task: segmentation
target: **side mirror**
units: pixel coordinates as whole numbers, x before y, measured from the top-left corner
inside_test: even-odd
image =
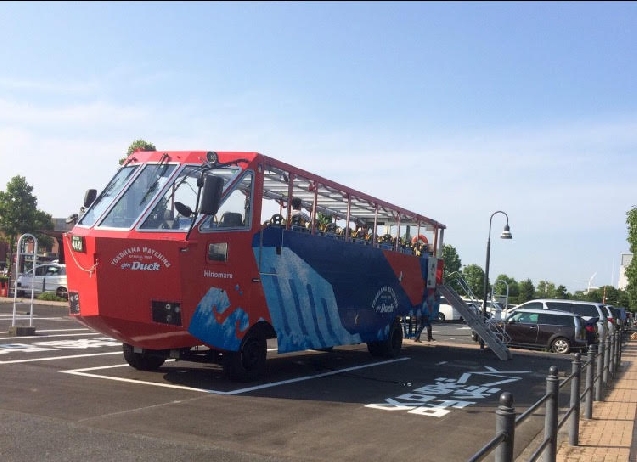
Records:
[[[202,193],[201,208],[200,210],[202,214],[212,215],[217,214],[220,204],[224,181],[219,177],[211,175],[205,175]]]
[[[96,198],[97,192],[95,189],[90,189],[86,191],[84,198],[84,207],[87,208],[94,202]]]
[[[78,220],[78,214],[72,214],[65,220],[66,224],[76,224]]]
[[[175,202],[174,204],[175,208],[179,214],[183,216],[188,217],[192,216],[193,211],[190,207],[180,202]]]

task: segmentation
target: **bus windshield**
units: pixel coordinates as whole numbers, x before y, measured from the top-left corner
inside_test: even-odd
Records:
[[[160,163],[147,165],[143,169],[120,197],[102,221],[99,226],[118,228],[131,228],[132,226],[146,209],[151,201],[159,191],[161,191],[176,168],[175,164]]]
[[[127,183],[128,179],[142,167],[135,165],[136,166],[131,165],[120,169],[111,180],[99,196],[81,218],[78,224],[83,225],[90,226],[94,225],[104,212],[113,202],[117,196],[122,190]]]
[[[170,230],[183,231],[189,228],[193,217],[180,215],[176,209],[175,204],[180,203],[186,206],[193,212],[197,206],[198,184],[201,178],[202,170],[201,165],[185,165],[175,176],[172,180],[168,182],[163,194],[140,226],[139,230]],[[233,181],[242,169],[235,167],[208,170],[208,174],[222,177],[226,186]]]

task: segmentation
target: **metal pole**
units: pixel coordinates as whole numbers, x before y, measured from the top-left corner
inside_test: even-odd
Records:
[[[507,239],[511,239],[511,234],[509,229],[508,220],[508,216],[505,212],[501,211],[497,211],[490,215],[489,226],[489,231],[487,244],[486,257],[485,269],[484,273],[483,296],[482,322],[486,322],[487,310],[488,286],[489,271],[490,261],[490,237],[492,222],[493,217],[497,214],[501,214],[505,215],[507,219],[507,223],[504,228],[501,237]],[[480,338],[480,348],[484,350],[484,341]]]
[[[604,385],[602,380],[603,374],[604,361],[605,339],[605,335],[603,335],[601,340],[599,343],[599,347],[598,354],[596,360],[596,376],[595,399],[597,402],[602,400],[603,385]]]
[[[580,389],[581,367],[581,357],[580,353],[577,353],[572,364],[572,370],[573,378],[571,383],[570,406],[573,410],[571,416],[571,424],[569,430],[569,442],[571,446],[577,446],[578,444],[580,409],[580,397],[579,393]]]
[[[503,434],[507,435],[497,447],[495,454],[495,462],[511,462],[513,459],[514,435],[515,431],[515,411],[513,407],[513,395],[509,392],[505,392],[500,395],[500,403],[496,412],[496,435]]]
[[[617,332],[613,332],[613,333],[610,337],[610,357],[608,363],[608,373],[611,379],[615,379],[615,350],[617,343],[616,339],[617,337]]]
[[[483,301],[482,316],[483,322],[486,321],[487,311],[488,285],[489,270],[490,260],[490,240],[491,222],[490,220],[489,233],[489,237],[487,242],[486,255],[485,272],[484,276],[483,293]],[[484,341],[480,341],[480,348],[483,349],[484,347]]]
[[[603,377],[603,381],[605,390],[609,383],[610,362],[611,344],[611,336],[610,331],[605,341],[604,360]]]
[[[616,340],[615,357],[615,370],[618,371],[620,367],[621,361],[620,363],[621,359],[622,335],[623,335],[621,331],[618,331]]]
[[[558,393],[559,387],[558,370],[556,366],[551,366],[546,381],[546,393],[548,396],[546,403],[545,428],[545,439],[548,443],[545,449],[544,456],[545,462],[555,462],[557,450],[558,412]]]
[[[587,367],[586,374],[586,403],[585,418],[589,420],[592,419],[593,399],[594,376],[595,366],[595,360],[597,353],[597,345],[592,344],[589,348],[589,363]]]

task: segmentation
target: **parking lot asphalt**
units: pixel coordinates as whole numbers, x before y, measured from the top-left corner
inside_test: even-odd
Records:
[[[515,350],[510,361],[501,361],[468,339],[470,330],[460,325],[434,325],[435,344],[405,342],[402,356],[393,361],[372,360],[364,345],[340,348],[331,353],[310,351],[297,354],[278,355],[269,351],[267,377],[252,384],[237,384],[227,381],[219,366],[168,361],[158,372],[143,372],[130,368],[123,360],[120,343],[86,329],[69,316],[65,303],[34,302],[35,337],[24,338],[8,336],[14,299],[0,299],[0,459],[4,461],[108,461],[112,460],[165,461],[206,459],[226,461],[421,460],[430,462],[467,460],[495,435],[495,412],[501,391],[512,392],[517,413],[529,407],[545,392],[545,377],[550,366],[556,365],[563,377],[571,371],[571,356]],[[514,455],[520,459],[544,430],[541,412],[517,428]],[[577,448],[564,447],[563,434],[558,457],[574,457],[586,440],[583,435]],[[18,301],[19,322],[28,322],[29,299]],[[627,351],[621,366],[627,366],[630,357]],[[614,435],[605,440],[606,449],[614,440]],[[597,460],[562,458],[566,461]]]

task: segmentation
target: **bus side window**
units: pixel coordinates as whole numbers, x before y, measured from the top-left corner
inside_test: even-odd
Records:
[[[252,184],[253,174],[250,172],[243,176],[239,182],[225,199],[219,208],[217,215],[208,217],[202,226],[202,229],[214,229],[223,227],[226,228],[249,227],[251,223],[251,205]]]

